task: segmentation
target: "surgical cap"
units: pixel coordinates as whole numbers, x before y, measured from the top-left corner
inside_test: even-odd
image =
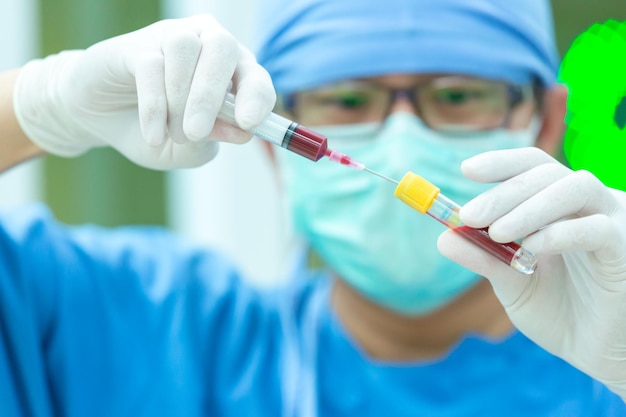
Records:
[[[321,86],[338,80],[396,73],[446,73],[463,74],[518,83],[525,83],[537,79],[546,87],[555,83],[558,60],[554,39],[551,9],[548,0],[263,0],[256,20],[260,23],[256,31],[256,48],[258,62],[269,71],[279,94]]]

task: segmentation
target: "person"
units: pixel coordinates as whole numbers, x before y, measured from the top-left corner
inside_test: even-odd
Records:
[[[558,147],[567,93],[555,83],[556,55],[548,1],[436,0],[413,1],[271,0],[264,2],[256,58],[209,16],[161,21],[132,33],[33,62],[0,78],[0,169],[5,170],[29,158],[48,153],[70,157],[98,146],[111,146],[136,163],[156,170],[197,166],[213,159],[218,141],[244,143],[273,107],[278,92],[279,111],[329,136],[330,146],[395,179],[410,169],[425,176],[463,206],[460,216],[469,227],[488,227],[491,238],[500,242],[523,239],[523,246],[538,256],[536,272],[524,276],[457,235],[392,198],[393,187],[379,178],[321,161],[316,164],[278,149],[274,154],[297,228],[326,267],[312,270],[304,253],[289,285],[269,291],[251,288],[223,255],[185,242],[160,228],[128,227],[109,230],[93,226],[68,227],[58,223],[42,205],[0,213],[0,410],[2,415],[179,416],[491,415],[626,416],[626,325],[625,193],[607,188],[588,172],[573,172],[548,155]],[[215,119],[227,89],[236,92],[235,116],[241,130]]]

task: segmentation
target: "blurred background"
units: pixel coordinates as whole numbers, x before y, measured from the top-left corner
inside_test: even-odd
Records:
[[[206,245],[217,247],[236,261],[251,281],[260,285],[273,285],[282,281],[289,267],[285,260],[296,244],[290,232],[271,167],[258,142],[254,141],[246,146],[223,145],[217,158],[206,166],[198,169],[165,173],[151,171],[134,166],[111,150],[95,150],[84,156],[67,160],[51,157],[25,164],[0,176],[0,205],[5,207],[35,201],[42,201],[49,205],[59,219],[69,224],[94,223],[110,226],[134,224],[156,224],[168,226],[175,232]],[[251,27],[255,24],[255,7],[261,7],[262,1],[248,0],[0,0],[0,42],[3,46],[3,53],[0,57],[0,70],[14,68],[33,58],[57,52],[63,49],[82,48],[103,39],[139,28],[162,18],[183,17],[198,13],[211,13],[244,44],[253,46]],[[563,55],[574,39],[592,24],[609,19],[626,20],[626,8],[623,0],[552,0],[559,51]]]

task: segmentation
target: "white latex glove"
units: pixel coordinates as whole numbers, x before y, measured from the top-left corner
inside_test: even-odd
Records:
[[[241,129],[250,129],[267,117],[275,102],[275,94],[269,75],[256,63],[255,58],[209,15],[199,15],[191,18],[161,21],[137,31],[100,42],[83,51],[69,51],[29,63],[22,69],[15,88],[14,105],[19,123],[29,138],[43,150],[61,156],[76,156],[94,147],[111,146],[137,164],[154,169],[169,169],[199,166],[212,159],[218,150],[216,140],[239,143],[247,142],[253,135],[215,119],[230,84],[236,92],[235,118]]]
[[[467,177],[480,182],[503,182],[467,203],[460,212],[461,220],[471,227],[489,227],[490,236],[496,241],[507,242],[525,237],[522,246],[538,255],[538,268],[532,276],[522,275],[484,252],[452,231],[447,231],[439,238],[438,247],[444,255],[489,279],[497,295],[515,326],[542,347],[605,384],[626,399],[626,195],[622,192],[608,188],[587,171],[573,172],[536,147],[511,150],[488,152],[466,160],[461,167]]]

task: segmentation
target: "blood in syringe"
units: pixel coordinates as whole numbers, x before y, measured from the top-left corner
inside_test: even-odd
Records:
[[[316,162],[324,156],[328,157],[330,160],[352,168],[361,170],[365,168],[363,164],[340,152],[334,150],[328,149],[327,140],[325,136],[297,123],[293,123],[287,130],[285,139],[287,140],[285,147],[289,150]]]
[[[288,130],[290,133],[289,141],[286,147],[289,150],[316,162],[324,156],[327,150],[327,139],[325,136],[305,127],[295,123],[293,123]]]

